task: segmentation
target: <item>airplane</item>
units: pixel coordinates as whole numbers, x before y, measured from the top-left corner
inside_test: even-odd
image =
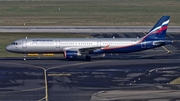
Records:
[[[83,57],[90,62],[92,54],[118,53],[125,53],[136,52],[151,49],[165,45],[173,43],[173,41],[171,40],[165,39],[166,33],[167,27],[168,29],[168,24],[170,20],[170,16],[162,16],[160,19],[148,33],[144,37],[140,38],[26,38],[20,39],[13,42],[9,45],[6,48],[7,51],[15,53],[20,53],[25,54],[24,56],[24,60],[26,60],[26,55],[36,55],[41,54],[48,55],[52,55],[56,53],[63,53],[64,57],[69,60],[73,59],[77,59],[79,57]]]

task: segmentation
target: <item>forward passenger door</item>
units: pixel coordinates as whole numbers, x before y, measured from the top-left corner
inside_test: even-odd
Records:
[[[23,40],[22,44],[22,48],[25,49],[27,48],[27,40]]]
[[[60,49],[60,41],[58,40],[56,40],[56,49]]]

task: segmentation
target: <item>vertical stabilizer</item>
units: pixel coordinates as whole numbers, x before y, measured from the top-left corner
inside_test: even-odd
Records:
[[[162,16],[160,19],[148,33],[147,35],[143,37],[143,40],[160,39],[164,39],[165,37],[168,26],[168,24],[170,20],[170,16]]]

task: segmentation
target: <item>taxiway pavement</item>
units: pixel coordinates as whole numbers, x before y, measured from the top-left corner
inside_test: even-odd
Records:
[[[125,32],[139,32],[137,33],[145,32],[149,32],[149,30],[154,26],[0,26],[0,32],[30,32],[32,33],[39,32],[37,33],[41,32],[45,33],[49,32],[48,33],[52,32],[61,33],[117,33],[122,32],[120,33]],[[169,26],[168,30],[166,31],[171,32],[180,32],[180,26]]]

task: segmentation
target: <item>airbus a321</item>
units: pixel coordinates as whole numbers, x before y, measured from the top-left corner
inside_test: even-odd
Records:
[[[63,53],[65,58],[68,59],[75,59],[79,57],[83,57],[87,60],[91,60],[91,56],[94,54],[115,53],[127,53],[141,51],[150,49],[154,48],[173,43],[173,42],[174,41],[165,39],[166,31],[168,27],[168,24],[170,20],[170,16],[162,16],[160,19],[148,33],[148,34],[141,38],[26,38],[17,40],[13,42],[9,45],[6,48],[7,51],[15,53],[21,53],[27,55],[35,55],[42,54],[49,55],[57,53]],[[23,60],[26,60],[25,56]]]

